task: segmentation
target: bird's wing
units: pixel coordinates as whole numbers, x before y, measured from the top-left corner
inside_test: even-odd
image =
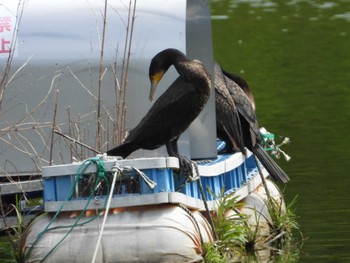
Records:
[[[228,78],[232,80],[238,85],[240,89],[242,89],[244,93],[248,98],[254,110],[255,110],[255,100],[253,95],[251,91],[247,82],[241,77],[232,73],[228,72],[223,69],[222,70],[223,74]]]
[[[246,95],[243,91],[235,82],[230,79],[226,77],[225,78],[229,92],[234,101],[238,111],[241,117],[249,123],[250,128],[255,135],[259,137],[259,127],[255,111],[251,103]]]
[[[233,145],[237,145],[242,151],[244,147],[243,140],[242,131],[239,117],[236,105],[229,92],[223,75],[220,67],[216,64],[214,69],[215,71],[214,78],[215,86],[216,114],[219,129],[223,130],[231,141]]]
[[[197,94],[197,92],[193,85],[183,79],[180,76],[155,102],[147,113],[136,127],[130,131],[128,138],[125,140],[134,140],[138,137],[146,140],[147,135],[154,136],[155,134],[174,133],[170,136],[180,135],[180,133],[184,131],[198,114],[193,112],[195,102]]]

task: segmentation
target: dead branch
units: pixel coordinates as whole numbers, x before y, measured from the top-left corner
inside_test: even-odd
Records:
[[[129,65],[131,53],[131,47],[133,35],[135,18],[136,18],[135,13],[136,15],[136,0],[134,0],[134,4],[133,8],[131,24],[130,33],[130,37],[128,43],[128,53],[126,67],[126,71],[124,81],[124,92],[123,97],[122,114],[121,116],[123,121],[122,122],[122,126],[121,135],[122,137],[125,132],[126,126],[126,103],[127,85],[128,79]]]
[[[107,0],[105,0],[105,4],[103,18],[103,25],[102,40],[101,45],[100,62],[99,79],[98,86],[97,115],[97,132],[96,143],[97,149],[101,150],[101,128],[102,124],[101,115],[101,102],[102,86],[103,70],[104,50],[105,35],[106,29],[107,8]]]
[[[80,80],[73,72],[70,68],[69,71],[72,75],[78,82],[84,90],[86,90],[93,99],[98,100],[98,98],[84,85]]]
[[[101,152],[91,147],[90,146],[83,143],[73,138],[69,137],[69,136],[64,134],[57,130],[54,130],[55,133],[69,140],[74,143],[86,148],[98,154],[101,154]]]
[[[0,134],[0,138],[1,137],[11,130],[14,127],[18,125],[24,121],[36,111],[37,109],[43,105],[51,93],[52,89],[54,85],[55,79],[62,75],[62,72],[61,72],[59,73],[53,77],[48,93],[45,96],[39,103],[36,107],[35,107],[23,117],[13,125],[7,128],[2,130]]]
[[[56,91],[54,103],[54,111],[52,124],[51,135],[50,153],[49,165],[51,166],[52,165],[53,155],[54,137],[54,132],[56,124],[57,109],[58,103],[58,98],[59,90],[57,89]]]
[[[5,91],[10,81],[8,80],[14,54],[17,41],[18,32],[20,23],[22,18],[24,9],[24,5],[21,0],[18,3],[17,8],[16,21],[14,29],[14,32],[12,36],[11,45],[9,55],[5,67],[2,78],[0,82],[0,108],[1,110],[1,105],[4,97]],[[11,80],[13,79],[12,77]]]

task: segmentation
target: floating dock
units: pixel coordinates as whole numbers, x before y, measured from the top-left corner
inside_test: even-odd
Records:
[[[25,245],[26,262],[39,262],[43,260],[58,262],[90,262],[94,258],[99,262],[194,262],[202,260],[203,244],[207,242],[213,242],[213,234],[211,226],[208,222],[208,214],[217,209],[217,202],[222,194],[231,196],[244,203],[247,211],[255,209],[265,214],[264,219],[269,220],[268,212],[265,204],[266,194],[262,187],[262,180],[251,154],[246,158],[240,153],[229,155],[223,155],[214,160],[196,162],[198,169],[193,169],[194,175],[190,177],[176,173],[179,168],[178,159],[173,157],[128,159],[124,160],[109,157],[93,158],[80,163],[43,167],[44,203],[45,214],[39,217],[31,224]],[[277,187],[268,180],[269,190],[275,198],[281,198]],[[264,178],[269,175],[262,168]],[[268,233],[268,222],[264,222]],[[204,199],[201,190],[201,184],[204,191]]]

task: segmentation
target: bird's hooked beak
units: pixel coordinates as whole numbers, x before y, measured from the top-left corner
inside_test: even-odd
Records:
[[[164,74],[164,72],[162,71],[160,72],[155,74],[150,77],[151,85],[149,96],[149,100],[152,101],[153,101],[156,90],[158,84],[162,78]]]

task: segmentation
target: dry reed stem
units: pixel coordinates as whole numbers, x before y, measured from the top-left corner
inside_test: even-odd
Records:
[[[47,162],[48,164],[48,161],[39,156],[35,153],[32,153],[27,150],[27,149],[20,140],[15,136],[19,133],[15,133],[13,134],[16,139],[20,144],[20,145],[22,148],[19,147],[12,142],[7,140],[2,137],[0,137],[0,140],[4,142],[13,148],[14,148],[20,152],[24,153],[25,154],[33,160],[36,159],[40,161]],[[26,138],[22,136],[21,137],[27,142],[29,142],[30,141]],[[31,147],[33,147],[32,145]]]
[[[69,71],[72,75],[78,82],[85,91],[87,91],[90,96],[97,101],[99,99],[86,87],[74,73],[70,68]]]
[[[123,120],[122,125],[121,135],[123,136],[125,134],[126,128],[126,105],[127,85],[128,79],[129,65],[131,53],[131,47],[133,35],[135,18],[136,18],[136,0],[134,0],[134,4],[133,9],[131,23],[131,27],[130,32],[131,30],[128,46],[128,52],[126,68],[126,73],[124,81],[124,92],[123,96],[122,115],[121,114]]]
[[[1,108],[2,102],[4,98],[5,91],[6,89],[10,83],[12,81],[13,77],[10,78],[11,81],[9,81],[9,74],[11,67],[17,41],[18,32],[20,23],[22,18],[24,9],[24,5],[21,0],[19,0],[17,7],[16,20],[16,22],[14,28],[14,32],[12,36],[11,45],[9,54],[7,62],[5,66],[4,72],[0,82],[0,110]]]
[[[69,137],[71,136],[66,135],[61,132],[57,130],[54,130],[54,134],[55,133],[69,140],[74,143],[84,147],[96,153],[100,154],[101,152],[93,148],[88,145],[76,140],[76,139]]]
[[[126,84],[124,80],[126,58],[126,54],[128,46],[129,32],[131,8],[131,5],[132,1],[130,0],[129,2],[128,13],[128,17],[126,27],[126,34],[125,39],[123,56],[121,74],[121,82],[122,84],[117,101],[117,116],[118,120],[117,125],[119,138],[118,145],[121,141],[122,136],[123,138],[123,129],[124,131],[123,124],[123,115],[122,117],[123,110],[123,106],[124,104],[122,100],[125,88],[125,84]]]
[[[61,142],[71,141],[67,144],[70,154],[71,161],[76,157],[83,158],[88,153],[87,150],[95,153],[99,153],[111,143],[114,145],[121,142],[126,126],[126,99],[127,95],[126,91],[128,80],[128,72],[131,53],[131,46],[135,20],[136,16],[136,1],[129,0],[128,20],[127,25],[124,20],[123,22],[126,27],[125,44],[121,74],[121,79],[118,78],[117,69],[117,56],[112,70],[115,82],[116,98],[117,104],[113,111],[110,111],[102,101],[102,81],[109,69],[103,67],[104,57],[104,42],[106,38],[106,20],[108,0],[105,0],[103,19],[103,30],[101,40],[100,64],[98,90],[98,94],[96,97],[92,92],[93,83],[91,69],[89,67],[89,72],[91,79],[91,88],[86,87],[74,72],[68,67],[66,68],[83,89],[90,95],[93,100],[97,101],[97,111],[93,111],[79,115],[75,122],[69,107],[67,111],[67,122],[57,123],[57,93],[54,99],[55,108],[53,114],[53,120],[48,122],[45,121],[41,122],[35,116],[39,109],[44,109],[44,114],[51,108],[49,100],[56,85],[56,81],[64,72],[58,70],[54,72],[48,92],[44,96],[33,108],[27,110],[27,104],[23,103],[18,103],[9,109],[0,112],[0,117],[17,107],[22,105],[26,107],[23,116],[13,123],[9,123],[8,126],[0,129],[0,140],[18,151],[24,154],[33,161],[37,170],[43,164],[52,164],[54,148],[57,150],[62,146]],[[83,122],[83,118],[91,118],[92,113],[97,115],[97,140],[94,148],[89,141],[92,140],[89,127],[84,127]],[[7,87],[29,63],[32,57],[29,57],[26,62],[17,69],[12,76],[8,75],[0,80]],[[40,149],[40,145],[33,145],[31,141],[31,137],[20,133],[31,130],[44,147]],[[7,67],[9,72],[13,56],[8,59]],[[61,127],[67,127],[68,135],[61,131]],[[46,160],[43,156],[49,150],[49,160]],[[4,90],[1,90],[0,104],[3,98]],[[54,139],[54,134],[60,134],[58,138]],[[46,132],[48,128],[51,128],[51,133]],[[23,10],[19,10],[18,13],[22,14]],[[57,142],[58,149],[54,146]],[[17,19],[19,23],[21,19]]]
[[[53,157],[54,138],[54,132],[56,124],[57,109],[58,105],[58,98],[59,90],[57,89],[55,94],[54,105],[54,111],[52,124],[51,135],[50,153],[49,165],[51,166],[52,165]]]
[[[103,71],[104,51],[105,34],[106,30],[106,26],[107,6],[107,0],[105,0],[104,12],[103,17],[103,27],[102,36],[100,59],[99,82],[98,80],[98,90],[97,111],[97,126],[96,145],[98,150],[101,151],[101,128],[102,124],[101,115],[101,107],[102,85]]]
[[[24,121],[31,115],[40,107],[45,103],[52,91],[56,78],[58,78],[63,73],[58,73],[60,74],[55,75],[52,80],[51,83],[48,93],[45,96],[31,111],[26,113],[27,114],[15,123],[17,124],[11,125],[11,126],[1,130],[0,137],[1,137],[4,135],[19,124],[23,123],[23,121]]]

